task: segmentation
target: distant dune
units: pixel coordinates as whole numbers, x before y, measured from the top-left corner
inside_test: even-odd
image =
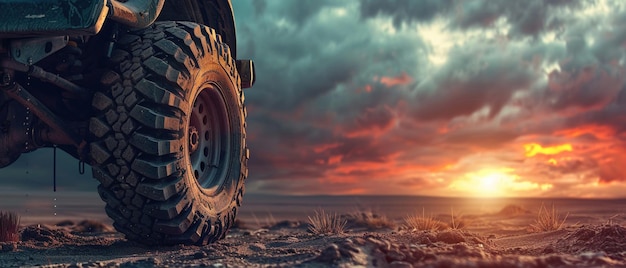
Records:
[[[516,216],[521,215],[528,214],[532,213],[530,211],[523,208],[517,205],[514,205],[510,204],[502,208],[498,213],[498,215],[503,216]]]

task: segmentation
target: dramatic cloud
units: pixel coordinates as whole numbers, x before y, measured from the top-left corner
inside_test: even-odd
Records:
[[[502,20],[506,21],[511,29],[512,37],[535,36],[546,30],[557,30],[563,26],[570,9],[580,8],[585,1],[569,0],[553,0],[549,1],[543,0],[512,1],[504,0],[478,0],[466,1],[444,0],[361,0],[361,13],[363,17],[389,16],[393,18],[394,26],[399,27],[406,24],[417,23],[429,23],[437,17],[445,17],[450,21],[450,25],[462,29],[475,28],[485,28],[492,27]],[[589,0],[589,4],[596,4]]]
[[[474,195],[479,189],[461,186],[483,181],[499,181],[493,195],[579,195],[581,184],[593,187],[585,194],[589,196],[615,195],[606,185],[626,181],[621,163],[625,150],[625,105],[624,74],[624,45],[626,35],[619,25],[626,18],[622,4],[606,1],[441,1],[363,0],[320,3],[301,11],[298,3],[268,1],[254,11],[248,1],[235,2],[238,10],[246,14],[238,20],[241,39],[246,39],[242,54],[258,61],[260,81],[255,88],[246,91],[251,109],[249,127],[254,138],[250,143],[252,151],[250,191],[294,193],[329,193]]]

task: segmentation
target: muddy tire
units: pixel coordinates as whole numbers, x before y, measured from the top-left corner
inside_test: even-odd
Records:
[[[185,244],[203,245],[223,238],[234,221],[244,193],[244,181],[247,176],[248,151],[245,141],[245,115],[244,98],[238,73],[228,47],[213,30],[205,26],[187,22],[158,22],[151,27],[122,35],[111,57],[111,68],[101,79],[102,89],[94,95],[92,103],[95,113],[90,122],[89,131],[91,136],[90,151],[94,176],[100,183],[98,190],[101,197],[106,203],[106,212],[114,222],[114,227],[130,240],[152,245]]]

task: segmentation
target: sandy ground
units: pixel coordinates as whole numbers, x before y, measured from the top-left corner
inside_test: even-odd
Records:
[[[256,266],[291,267],[626,267],[626,228],[622,227],[626,219],[619,215],[609,215],[599,224],[597,218],[580,215],[573,215],[578,221],[559,230],[546,232],[537,232],[530,227],[537,215],[518,206],[507,206],[496,213],[460,217],[467,226],[461,229],[449,229],[438,231],[424,231],[410,230],[402,226],[402,219],[391,220],[397,224],[391,227],[375,227],[355,220],[355,216],[346,216],[349,220],[345,234],[317,235],[308,231],[308,221],[275,221],[264,224],[240,222],[239,226],[232,229],[226,239],[207,246],[148,247],[128,241],[108,225],[92,221],[64,221],[53,224],[36,224],[21,227],[21,242],[0,244],[0,267],[28,267],[33,266],[56,267],[252,267]],[[445,221],[450,215],[441,214],[435,217]]]

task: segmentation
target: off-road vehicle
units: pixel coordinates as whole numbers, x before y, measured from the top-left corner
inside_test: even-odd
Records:
[[[59,148],[92,167],[93,175],[99,182],[98,192],[106,204],[105,210],[117,230],[125,234],[128,239],[147,244],[205,244],[222,238],[233,224],[243,196],[249,155],[245,140],[246,112],[242,88],[251,87],[254,82],[254,69],[251,60],[237,60],[234,18],[230,0],[0,0],[0,168],[10,165],[22,154],[44,147]]]

